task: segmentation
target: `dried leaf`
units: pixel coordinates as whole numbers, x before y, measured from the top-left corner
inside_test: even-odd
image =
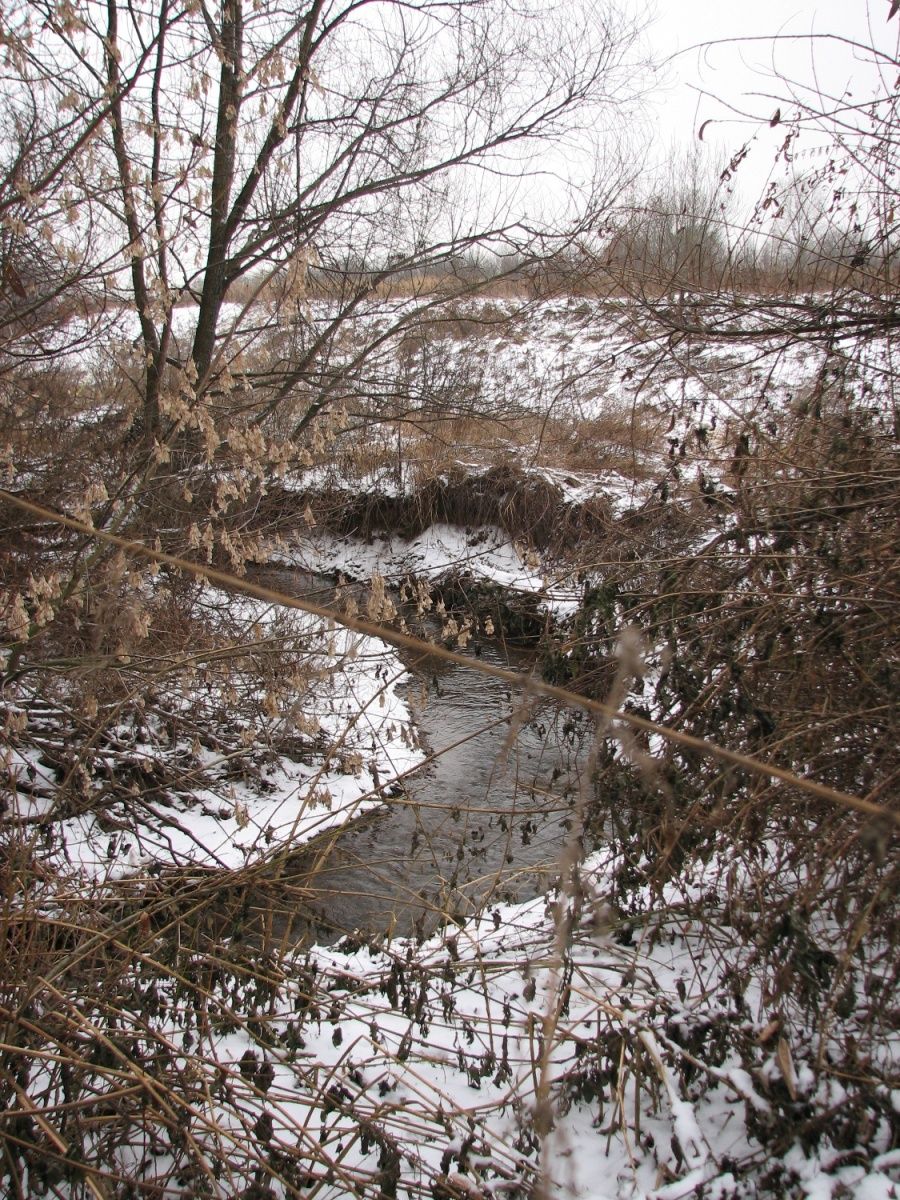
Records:
[[[27,299],[27,292],[21,279],[16,269],[8,260],[3,266],[2,274],[4,282],[9,285],[13,292],[21,299]]]
[[[776,1017],[770,1020],[758,1036],[757,1040],[760,1045],[765,1045],[781,1027],[781,1022],[780,1018]]]
[[[797,1101],[796,1076],[791,1051],[787,1039],[783,1036],[778,1040],[776,1055],[776,1059],[792,1101]]]
[[[780,123],[781,119],[781,111],[779,106],[776,110],[769,122],[770,127],[775,127]]]

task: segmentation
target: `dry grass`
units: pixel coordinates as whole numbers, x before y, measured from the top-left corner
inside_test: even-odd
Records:
[[[0,918],[11,952],[2,996],[6,1174],[16,1197],[47,1186],[77,1198],[172,1184],[198,1195],[296,1194],[311,1183],[337,1194],[388,1195],[405,1172],[426,1180],[425,1161],[396,1154],[416,1133],[403,1106],[378,1105],[351,1076],[304,1056],[301,1041],[322,1026],[341,1031],[342,988],[286,953],[285,908],[303,904],[315,883],[312,872],[271,886],[258,871],[137,876],[121,887],[88,892],[42,868],[38,829],[7,839]],[[895,832],[889,827],[707,756],[673,746],[649,760],[649,743],[622,733],[601,740],[581,797],[586,834],[613,848],[618,865],[611,881],[609,928],[623,939],[669,937],[689,924],[693,953],[719,961],[728,1006],[705,995],[702,1023],[679,1022],[677,1002],[655,997],[640,1026],[665,1030],[665,1054],[681,1093],[697,1104],[736,1063],[765,1095],[767,1108],[753,1117],[756,1143],[775,1158],[796,1142],[835,1137],[866,1155],[881,1152],[887,1107],[879,1063],[859,1060],[859,1044],[882,1044],[886,1011],[877,1001],[897,984],[893,908]],[[873,737],[892,701],[892,679],[873,674],[891,635],[879,613],[879,596],[895,592],[896,477],[891,453],[863,424],[852,431],[825,423],[796,430],[797,462],[757,452],[737,474],[746,527],[761,530],[750,544],[732,529],[713,553],[694,554],[700,518],[678,525],[662,507],[645,517],[640,556],[616,528],[596,545],[606,555],[606,582],[588,592],[557,668],[578,669],[577,685],[637,708],[649,688],[674,729],[717,740],[883,800],[897,769],[895,741]],[[576,822],[552,956],[558,978],[546,1001],[544,1029],[568,1061],[561,1085],[550,1088],[546,1056],[537,1044],[519,1064],[536,1083],[519,1128],[529,1146],[550,1135],[544,1108],[586,1102],[611,1106],[610,1136],[638,1139],[642,1112],[660,1113],[667,1074],[649,1055],[629,1012],[608,997],[592,1011],[591,1040],[569,1042],[566,1004],[576,958],[596,945],[567,913],[588,902],[577,873],[584,831]],[[448,996],[447,952],[431,968],[413,972],[401,957],[389,977],[372,981],[412,1023],[437,1021]],[[843,1081],[841,1116],[798,1098],[789,1067],[766,1083],[771,1040],[825,1082]],[[508,1164],[492,1146],[480,1158],[527,1195],[540,1175],[531,1161]],[[465,1113],[443,1103],[426,1117],[450,1150]],[[364,1168],[344,1164],[343,1151],[358,1138],[378,1151]],[[624,624],[641,630],[643,647],[625,656],[614,649]],[[474,1056],[466,1063],[470,1079],[492,1078],[500,1063]],[[761,989],[770,1032],[751,1016],[753,989]],[[319,1127],[339,1115],[342,1140],[317,1141]],[[509,495],[522,480],[492,476],[490,496]],[[250,1055],[228,1053],[227,1033],[241,1033]],[[757,1194],[789,1195],[775,1174]],[[386,1057],[399,1070],[410,1049],[401,1042]],[[789,472],[795,488],[770,486],[777,469]],[[314,1116],[299,1121],[291,1107],[300,1097]],[[486,998],[491,967],[475,961],[483,975]],[[488,1039],[490,1022],[469,1027]],[[372,1000],[372,1021],[385,1010]]]
[[[676,1000],[649,1003],[683,1094],[695,1101],[722,1082],[713,1072],[738,1067],[765,1092],[767,1110],[748,1116],[757,1146],[740,1169],[760,1194],[789,1195],[783,1180],[760,1182],[757,1156],[781,1156],[793,1145],[831,1144],[867,1163],[895,1141],[887,1097],[896,1080],[876,1052],[890,1044],[891,996],[897,985],[896,830],[891,821],[832,805],[803,785],[806,778],[896,811],[898,461],[887,380],[874,413],[854,404],[858,380],[831,367],[770,434],[748,424],[731,450],[719,501],[690,484],[615,521],[607,506],[567,507],[560,486],[521,463],[574,472],[648,474],[666,444],[661,419],[648,407],[610,409],[591,421],[523,414],[493,417],[471,406],[386,417],[337,434],[317,451],[337,477],[324,518],[363,536],[382,527],[414,533],[436,520],[499,526],[556,550],[580,542],[584,600],[567,628],[543,628],[543,676],[662,721],[678,734],[726,745],[739,761],[604,725],[578,801],[552,953],[558,977],[543,1014],[569,1059],[564,1090],[540,1083],[519,1106],[519,1133],[530,1154],[547,1130],[547,1104],[609,1103],[609,1136],[639,1139],[641,1111],[661,1113],[660,1073],[634,1018],[611,994],[594,1003],[591,1039],[570,1038],[564,1008],[580,932],[563,910],[586,903],[577,870],[589,845],[610,847],[609,902],[615,938],[668,939],[677,927],[698,954],[719,965],[720,1006],[696,972],[709,1020],[685,1027]],[[206,789],[226,800],[229,781],[204,774],[202,749],[214,739],[238,778],[287,744],[245,744],[240,736],[318,685],[301,641],[259,639],[210,617],[200,588],[170,576],[155,580],[92,541],[7,512],[1,543],[7,596],[19,589],[30,625],[6,640],[3,750],[32,753],[59,783],[48,811],[24,822],[8,819],[14,792],[35,782],[6,772],[0,860],[0,932],[8,951],[0,994],[0,1107],[4,1115],[2,1173],[15,1200],[45,1194],[73,1200],[183,1194],[270,1200],[272,1193],[393,1196],[407,1167],[418,1190],[449,1200],[474,1193],[427,1172],[422,1127],[460,1157],[471,1114],[435,1103],[423,1118],[355,1083],[349,1048],[338,1069],[305,1052],[304,1038],[342,1035],[343,983],[319,979],[295,947],[291,923],[328,867],[327,842],[301,867],[274,853],[258,870],[145,872],[102,888],[48,862],[57,819],[93,814],[126,835],[133,812]],[[68,376],[7,376],[6,434],[32,494],[77,511],[98,461],[111,479],[137,467],[122,428],[73,424],[83,394]],[[253,491],[215,511],[211,497],[241,462],[225,453],[143,480],[120,511],[126,529],[182,547],[193,518],[215,527],[211,555],[298,497]],[[419,1027],[447,1016],[456,962],[451,951],[413,973],[401,955],[371,987]],[[509,1194],[534,1195],[538,1170],[522,1151],[491,1145],[483,1156]],[[395,468],[411,495],[347,496],[346,479]],[[120,736],[129,722],[173,751],[149,773]],[[420,331],[428,342],[480,336],[463,309]],[[546,1079],[549,1051],[535,1040],[519,1064],[532,1080]],[[503,1062],[486,1054],[463,1061],[470,1080],[493,1079]],[[785,1064],[793,1054],[821,1090],[801,1098]],[[165,695],[182,677],[193,703],[174,718]],[[778,782],[747,766],[760,758],[804,778]],[[410,1048],[399,1039],[379,1060],[398,1072]],[[698,444],[684,462],[689,479],[710,460]],[[296,753],[338,753],[296,734]],[[488,997],[490,966],[478,960],[471,967]],[[239,1033],[251,1057],[231,1055],[227,1035]],[[347,1165],[356,1144],[368,1147],[364,1167]],[[462,446],[480,471],[453,466]],[[108,396],[128,386],[111,374]]]
[[[595,476],[601,488],[604,474],[615,472],[640,481],[656,475],[666,450],[666,418],[649,405],[626,407],[612,407],[590,420],[574,416],[529,414],[496,416],[464,414],[399,422],[389,421],[367,428],[364,438],[343,437],[336,447],[335,474],[348,480],[380,474],[402,480],[421,491],[457,460],[476,467],[525,466]]]

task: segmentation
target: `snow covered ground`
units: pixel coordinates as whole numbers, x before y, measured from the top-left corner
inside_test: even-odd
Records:
[[[384,802],[377,781],[394,781],[422,760],[409,710],[396,690],[407,674],[392,649],[379,639],[363,637],[294,612],[286,620],[278,607],[212,589],[204,604],[211,619],[217,607],[228,613],[236,637],[263,644],[278,620],[278,639],[297,649],[309,687],[265,716],[265,696],[240,696],[240,670],[226,681],[213,677],[168,696],[171,722],[149,721],[139,727],[132,718],[108,725],[85,782],[89,792],[103,787],[103,760],[131,763],[136,774],[134,798],[113,804],[85,804],[85,812],[53,819],[56,867],[101,882],[144,871],[150,866],[206,866],[235,870],[288,847],[292,848]],[[53,713],[29,712],[27,695],[21,695],[16,709],[37,741],[10,747],[7,766],[10,778],[27,786],[13,791],[15,806],[5,819],[30,825],[42,818],[55,818],[60,772],[41,754],[41,725],[51,734],[56,720]],[[155,795],[137,786],[137,778],[151,784],[157,767],[175,766],[192,783],[188,791]],[[307,750],[302,760],[277,750],[279,737],[300,730]],[[219,713],[232,709],[237,716],[232,730],[223,729]],[[196,736],[207,716],[211,739]],[[180,725],[190,723],[187,737],[177,732]],[[261,725],[252,722],[263,711]]]
[[[900,1088],[879,1090],[881,1111],[863,1146],[843,1119],[854,1107],[854,1080],[830,1068],[827,1038],[818,1045],[797,1010],[770,1008],[760,972],[735,980],[735,937],[716,899],[716,880],[735,865],[721,849],[664,893],[635,895],[633,912],[621,912],[611,900],[616,862],[611,852],[597,852],[580,867],[577,901],[550,894],[525,905],[498,905],[425,941],[319,947],[281,964],[285,976],[261,998],[263,972],[228,979],[199,1006],[183,996],[176,972],[162,986],[169,999],[140,1027],[148,1059],[164,1044],[185,1074],[217,1083],[191,1091],[190,1132],[221,1172],[207,1193],[224,1199],[243,1194],[246,1177],[264,1163],[286,1182],[259,1196],[365,1196],[481,1200],[534,1196],[586,1200],[748,1200],[757,1194],[826,1200],[898,1200],[900,1155],[892,1146],[900,1111]],[[89,797],[102,793],[104,755],[137,771],[132,799],[58,813],[46,867],[87,886],[145,879],[153,868],[195,865],[234,873],[383,803],[383,788],[422,760],[409,710],[399,691],[403,666],[387,644],[292,615],[290,631],[310,687],[267,711],[265,695],[230,698],[216,675],[170,700],[172,723],[109,721],[85,785]],[[429,333],[495,412],[561,412],[589,421],[613,405],[650,404],[671,415],[672,451],[703,430],[711,457],[729,452],[737,428],[777,429],[779,412],[806,399],[824,359],[801,345],[779,356],[730,349],[727,362],[714,345],[661,351],[615,323],[598,321],[595,305],[573,299],[530,306],[512,329],[493,329],[476,306],[480,330],[472,339],[436,325]],[[575,611],[581,591],[549,574],[535,556],[494,528],[434,525],[412,540],[382,535],[365,542],[314,529],[279,552],[272,561],[360,581],[440,580],[453,570],[535,599],[556,617]],[[5,761],[16,803],[3,820],[36,830],[53,815],[61,775],[39,747],[55,716],[29,704],[25,688],[7,710],[8,726],[35,739],[10,740]],[[623,508],[642,502],[649,486],[540,467],[573,502],[612,489]],[[281,616],[259,602],[211,592],[248,644],[264,640]],[[180,1149],[155,1150],[145,1128],[124,1156],[142,1182],[167,1181]],[[151,786],[157,766],[176,763],[199,781],[188,791],[160,797]],[[137,1005],[160,987],[151,946],[133,967]],[[215,720],[240,699],[263,720],[216,733]],[[69,1098],[37,1072],[29,1085],[49,1111]],[[866,1050],[881,1068],[900,1059],[900,1038]],[[404,300],[369,313],[370,330],[407,312]],[[179,734],[179,717],[208,723],[211,739]],[[276,748],[289,723],[304,746],[300,755]],[[873,345],[868,370],[877,376],[889,350]],[[298,472],[286,482],[306,489],[314,479]],[[808,1132],[783,1145],[783,1131],[795,1126]],[[190,312],[178,313],[180,337],[189,332]]]
[[[717,880],[736,869],[726,846],[659,892],[640,891],[625,912],[613,898],[620,859],[607,849],[581,863],[572,896],[552,892],[526,904],[494,904],[477,919],[449,926],[426,941],[371,943],[362,937],[283,959],[275,986],[241,972],[204,998],[202,1014],[181,992],[178,975],[204,971],[202,953],[161,984],[154,967],[135,966],[135,994],[171,995],[141,1035],[149,1059],[160,1044],[184,1047],[178,1070],[209,1072],[230,1082],[186,1119],[194,1143],[222,1169],[211,1196],[237,1196],[256,1159],[277,1165],[271,1197],[313,1194],[331,1200],[355,1194],[464,1200],[534,1196],[588,1200],[749,1200],[758,1194],[824,1200],[897,1200],[900,1166],[891,1127],[900,1112],[900,1088],[884,1096],[884,1114],[864,1146],[850,1145],[839,1113],[854,1110],[853,1082],[834,1070],[800,1012],[769,1004],[761,973],[747,972],[728,936],[729,916],[716,906]],[[61,853],[53,860],[63,875],[108,884],[118,878],[146,879],[148,865],[199,865],[234,871],[360,813],[382,799],[376,784],[410,768],[421,758],[407,708],[395,690],[404,672],[386,645],[294,617],[311,666],[321,657],[324,674],[303,699],[304,729],[321,731],[321,745],[341,749],[303,762],[275,755],[248,781],[229,776],[225,755],[197,746],[192,752],[212,784],[163,807],[147,803],[125,832],[110,832],[112,811],[60,819]],[[436,530],[410,543],[325,541],[315,563],[364,578],[390,568],[427,575],[454,561],[480,560],[485,579],[537,590],[538,577],[499,536],[479,533],[475,548],[460,531]],[[149,1136],[137,1126],[122,1154],[148,1184],[174,1170],[182,1150],[149,1149]],[[14,816],[28,819],[51,809],[54,781],[32,752],[12,757],[9,767],[36,788]],[[208,602],[224,606],[258,640],[273,630],[277,613],[260,602],[213,592]],[[111,729],[144,763],[192,748],[159,730]],[[805,1114],[830,1113],[814,1137],[782,1140],[787,1117],[801,1129]],[[900,1034],[877,1049],[881,1069],[900,1058]],[[31,1087],[52,1108],[56,1085],[38,1071]],[[758,902],[748,876],[747,904]]]
[[[674,914],[658,921],[651,911],[634,926],[612,909],[607,900],[614,860],[602,851],[587,861],[580,872],[581,898],[575,906],[552,895],[523,905],[494,907],[479,920],[437,936],[405,955],[401,944],[388,953],[316,951],[316,962],[337,981],[344,1015],[342,1053],[335,1056],[326,1025],[319,1030],[315,1050],[349,1075],[355,1062],[363,1070],[364,1088],[387,1075],[392,1081],[391,1101],[406,1114],[421,1109],[423,1122],[441,1108],[456,1120],[455,1136],[449,1140],[434,1130],[435,1145],[420,1150],[423,1169],[436,1175],[462,1169],[461,1194],[485,1184],[477,1160],[517,1150],[509,1169],[542,1175],[547,1195],[599,1200],[670,1200],[690,1196],[754,1196],[758,1181],[737,1182],[743,1168],[766,1152],[754,1136],[776,1121],[777,1104],[787,1087],[798,1100],[839,1107],[847,1094],[838,1079],[810,1068],[801,1030],[771,1035],[772,1015],[759,988],[752,985],[739,995],[729,981],[730,966],[699,926],[677,916],[677,906],[705,889],[703,874],[683,881],[654,904],[661,911],[671,904]],[[845,1155],[825,1138],[813,1152],[796,1143],[784,1157],[783,1194],[892,1200],[898,1192],[900,1155],[890,1151],[891,1131],[886,1121],[881,1133],[884,1154],[838,1167]],[[400,962],[409,979],[428,978],[428,1000],[412,1013],[397,1010],[381,983]],[[734,1051],[721,1055],[715,1047],[737,1024],[756,1045],[756,1067],[749,1073]],[[539,1150],[522,1133],[538,1122],[543,1103],[550,1103],[552,1127]],[[464,1168],[460,1150],[473,1120],[491,1155],[470,1151]],[[900,1035],[889,1051],[900,1052]]]
[[[159,1014],[139,1036],[148,1058],[162,1045],[190,1047],[177,1055],[178,1070],[199,1062],[210,1078],[224,1079],[186,1119],[192,1143],[219,1165],[210,1196],[232,1198],[258,1162],[274,1169],[269,1197],[314,1194],[324,1200],[354,1195],[479,1200],[540,1195],[578,1200],[748,1200],[757,1195],[834,1200],[896,1200],[900,1157],[891,1147],[891,1120],[885,1115],[865,1150],[848,1148],[838,1113],[852,1110],[852,1082],[816,1064],[816,1047],[784,1011],[773,1012],[756,981],[739,989],[713,929],[694,922],[683,905],[709,885],[702,871],[631,919],[608,902],[616,858],[599,852],[581,866],[577,902],[551,894],[525,904],[492,906],[480,919],[448,928],[427,941],[315,948],[295,961],[283,960],[281,981],[273,984],[239,973],[196,1008],[176,982],[162,987],[137,967],[136,995],[152,995]],[[156,1138],[137,1125],[129,1152],[147,1186],[167,1178],[184,1156],[184,1143]],[[801,1129],[803,1112],[833,1111],[834,1121],[811,1140],[783,1138],[785,1114]],[[203,976],[204,956],[198,952],[180,971]],[[900,1109],[900,1091],[887,1098],[886,1113]]]
[[[577,609],[582,590],[565,577],[557,579],[545,572],[538,557],[494,527],[463,528],[440,523],[431,526],[412,540],[386,534],[365,541],[314,530],[273,552],[273,562],[328,576],[343,576],[353,581],[367,582],[377,575],[396,588],[408,579],[437,583],[459,574],[501,588],[511,596],[517,594],[536,599],[542,608],[558,616],[569,615]]]
[[[369,340],[375,344],[367,373],[389,390],[399,371],[427,378],[426,361],[439,355],[442,376],[467,393],[474,408],[497,419],[523,412],[588,421],[612,410],[648,406],[685,412],[696,424],[722,428],[730,422],[764,414],[810,386],[826,357],[822,349],[796,340],[783,349],[774,341],[722,346],[714,340],[684,338],[677,342],[650,334],[627,301],[591,301],[576,296],[529,302],[476,298],[451,302],[447,308],[424,307],[410,298],[372,300],[347,321],[333,350],[330,369],[352,359]],[[262,329],[279,327],[280,313],[228,302],[221,312],[220,332],[232,355],[259,342]],[[90,362],[102,363],[105,354],[134,342],[140,331],[132,311],[106,313],[103,339],[90,353]],[[311,342],[331,326],[339,311],[334,301],[310,300],[301,316]],[[194,307],[178,307],[173,314],[174,353],[187,354],[197,317]],[[876,342],[862,354],[852,347],[855,362],[864,357],[870,370],[882,370],[888,349]],[[90,342],[90,329],[73,320],[64,332],[73,348]]]

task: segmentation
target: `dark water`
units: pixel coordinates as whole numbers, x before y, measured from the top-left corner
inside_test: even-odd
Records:
[[[586,729],[571,712],[548,701],[523,709],[522,696],[504,682],[438,659],[405,657],[412,676],[404,692],[431,761],[405,781],[402,794],[388,799],[383,810],[336,834],[328,852],[315,861],[302,853],[288,864],[287,876],[301,877],[312,892],[313,929],[303,933],[320,941],[358,932],[363,938],[428,932],[443,920],[460,918],[493,901],[525,899],[537,894],[556,873],[559,852],[567,835]],[[483,660],[527,673],[532,660],[526,651],[504,648],[496,639],[484,639],[475,649]],[[311,581],[278,572],[278,587],[309,594]]]

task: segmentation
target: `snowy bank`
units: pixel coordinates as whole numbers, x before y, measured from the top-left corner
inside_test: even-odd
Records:
[[[277,851],[300,846],[318,834],[354,818],[383,802],[383,789],[422,760],[409,710],[396,690],[407,674],[394,652],[381,639],[364,637],[308,616],[210,589],[204,600],[207,621],[226,614],[239,654],[230,657],[227,671],[188,669],[160,688],[157,711],[145,720],[132,713],[122,719],[107,713],[94,755],[82,765],[83,802],[75,815],[60,791],[65,775],[57,758],[41,751],[42,742],[51,741],[60,716],[42,707],[31,711],[24,690],[15,705],[21,734],[36,737],[11,746],[7,757],[13,800],[2,820],[28,828],[40,824],[53,829],[52,865],[103,882],[159,865],[239,869]],[[297,676],[299,690],[272,693],[255,678],[253,656],[273,646]],[[120,798],[104,799],[109,763],[134,781]]]

